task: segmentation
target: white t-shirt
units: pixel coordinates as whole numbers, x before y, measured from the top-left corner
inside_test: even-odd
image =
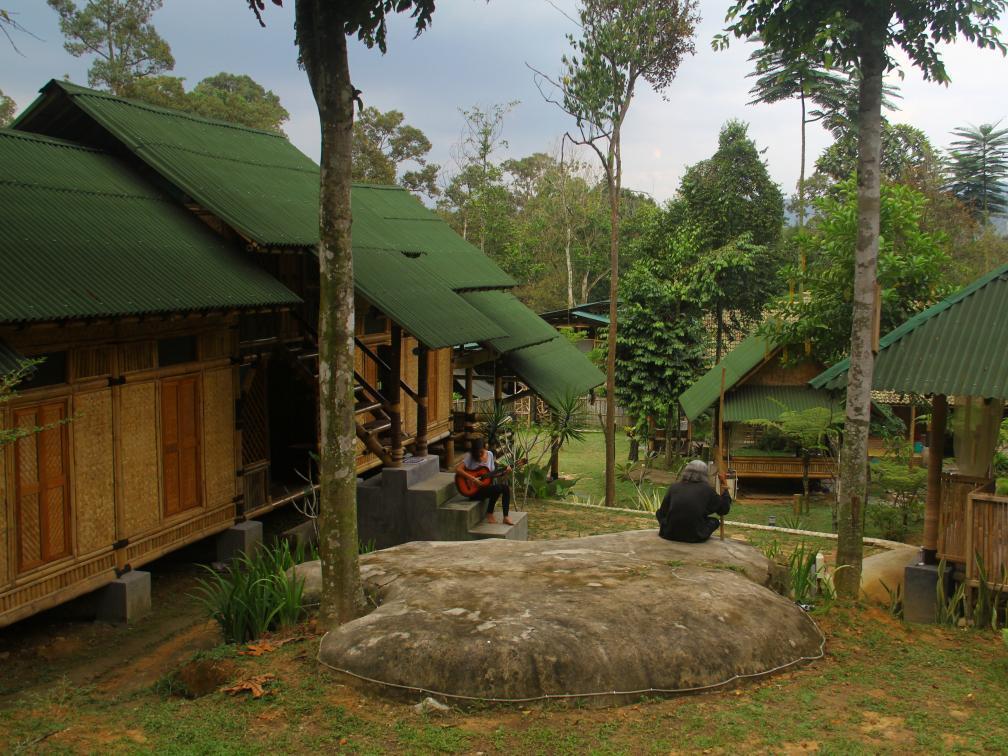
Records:
[[[486,459],[474,461],[471,453],[466,453],[463,462],[465,469],[472,470],[484,466],[492,473],[495,469],[495,460],[493,452],[488,449],[485,449]]]

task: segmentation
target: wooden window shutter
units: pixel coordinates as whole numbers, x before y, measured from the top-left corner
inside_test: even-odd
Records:
[[[19,439],[15,446],[15,494],[18,565],[19,571],[24,571],[70,555],[72,551],[70,527],[70,514],[67,429],[65,425],[66,407],[62,401],[15,410],[14,415],[15,426],[44,429]]]
[[[163,381],[161,395],[161,432],[162,442],[164,514],[170,516],[202,505],[200,403],[199,380],[196,375]]]

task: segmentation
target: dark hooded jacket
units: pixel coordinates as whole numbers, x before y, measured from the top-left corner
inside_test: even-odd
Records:
[[[725,515],[730,511],[731,499],[726,489],[719,496],[710,485],[702,481],[695,482],[678,482],[670,486],[656,515],[660,527],[659,534],[664,539],[693,543],[706,541],[719,525],[719,520],[711,515]]]

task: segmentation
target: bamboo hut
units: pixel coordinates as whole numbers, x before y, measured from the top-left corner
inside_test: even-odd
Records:
[[[931,413],[928,454],[928,483],[922,553],[927,565],[942,560],[960,565],[960,573],[971,586],[979,585],[978,561],[990,576],[998,576],[1008,569],[1008,497],[995,495],[990,473],[996,435],[1008,393],[1008,265],[1001,266],[911,319],[880,339],[872,388],[930,397]],[[811,387],[840,392],[846,385],[849,360],[844,360],[812,379]],[[946,469],[944,453],[950,403],[958,420],[952,424],[956,443],[955,471]]]
[[[64,152],[116,167],[114,180],[83,167],[76,173],[25,158],[0,162],[5,189],[22,212],[0,249],[0,280],[11,291],[29,292],[1,332],[0,366],[12,355],[65,354],[66,373],[58,384],[75,397],[59,411],[41,404],[37,411],[0,415],[7,424],[74,418],[82,380],[106,381],[112,403],[138,424],[137,434],[115,416],[101,458],[139,444],[146,464],[158,459],[157,490],[163,493],[163,468],[182,463],[165,457],[158,423],[182,423],[182,416],[158,414],[166,403],[202,413],[186,420],[180,455],[204,460],[198,471],[189,463],[179,475],[180,502],[154,511],[154,479],[129,467],[107,492],[105,478],[85,478],[59,512],[88,529],[108,518],[76,506],[89,498],[121,510],[126,499],[146,502],[141,525],[127,537],[151,536],[157,547],[141,552],[134,541],[117,547],[114,562],[134,564],[304,496],[317,436],[319,167],[279,135],[161,108],[53,80],[4,135],[7,144],[63,144]],[[396,187],[357,185],[352,191],[356,326],[355,417],[358,474],[368,476],[437,454],[446,462],[454,458],[451,398],[456,348],[468,365],[490,361],[551,402],[568,391],[584,392],[603,381],[599,372],[568,341],[519,302],[510,291],[517,283],[407,192]],[[182,232],[160,228],[152,239],[144,235],[145,205],[130,215],[116,208],[146,198],[207,247],[240,262],[244,276],[274,296],[257,302],[253,283],[242,284],[237,299],[212,299],[213,285],[226,293],[245,280],[239,274],[225,284],[184,263],[170,242]],[[0,624],[96,586],[115,569],[76,570],[76,545],[69,571],[0,605]],[[130,310],[102,312],[100,328],[87,306],[115,283],[120,303],[140,301],[145,285],[160,293],[158,319]],[[89,210],[69,217],[31,198],[58,179],[90,201]],[[31,235],[51,226],[68,241],[47,248],[47,269],[20,269]],[[194,489],[223,490],[227,479],[233,483],[229,502],[193,525],[179,513],[193,511]],[[76,256],[94,261],[106,288],[73,289],[74,281],[52,277]],[[65,437],[68,471],[75,466],[76,418],[63,429],[40,435],[51,445]],[[7,566],[0,581],[17,578],[11,528],[5,525]],[[53,302],[69,303],[33,318],[33,300],[45,289]],[[120,265],[107,251],[110,230],[132,255]],[[199,319],[192,315],[186,285],[207,296]],[[147,260],[158,260],[173,273],[142,278]],[[126,372],[156,381],[145,393],[132,389]],[[163,389],[160,381],[197,372],[201,379]],[[16,510],[16,490],[0,485],[8,512]],[[167,517],[182,530],[166,537],[155,526]],[[45,336],[35,323],[46,319],[60,328]],[[218,505],[217,493],[199,499],[201,507]],[[61,357],[47,360],[39,375],[62,364]],[[122,315],[137,319],[129,325],[106,320]],[[230,442],[223,439],[220,423],[230,422]],[[23,398],[42,396],[29,384]],[[5,476],[15,464],[6,451]],[[211,447],[224,455],[207,462]]]
[[[10,371],[26,357],[44,360],[18,388],[18,395],[0,407],[0,427],[39,429],[0,449],[0,626],[98,587],[171,550],[231,526],[242,514],[238,475],[241,440],[234,413],[239,387],[239,319],[247,312],[275,313],[298,305],[300,299],[119,160],[106,153],[67,142],[0,129],[0,197],[6,212],[0,255],[0,370]]]

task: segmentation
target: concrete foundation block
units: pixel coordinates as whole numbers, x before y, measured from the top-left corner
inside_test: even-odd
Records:
[[[263,539],[263,526],[260,521],[250,520],[236,524],[219,535],[217,541],[217,562],[227,562],[242,553],[251,554],[254,549],[262,545]]]
[[[149,613],[151,609],[151,573],[135,570],[126,573],[98,592],[98,603],[97,620],[115,623],[130,623]]]
[[[301,547],[307,550],[316,545],[318,540],[314,522],[310,520],[286,530],[281,534],[281,538],[289,543],[292,550]]]
[[[425,480],[438,473],[440,469],[440,459],[435,455],[427,455],[423,457],[409,457],[404,459],[402,467],[396,468],[386,468],[382,470],[381,477],[383,489],[404,493],[407,489]]]
[[[934,624],[936,620],[937,601],[936,596],[938,580],[950,580],[950,571],[946,571],[946,575],[940,575],[938,565],[927,565],[919,563],[908,565],[905,569],[904,584],[903,615],[904,621],[917,623]]]

